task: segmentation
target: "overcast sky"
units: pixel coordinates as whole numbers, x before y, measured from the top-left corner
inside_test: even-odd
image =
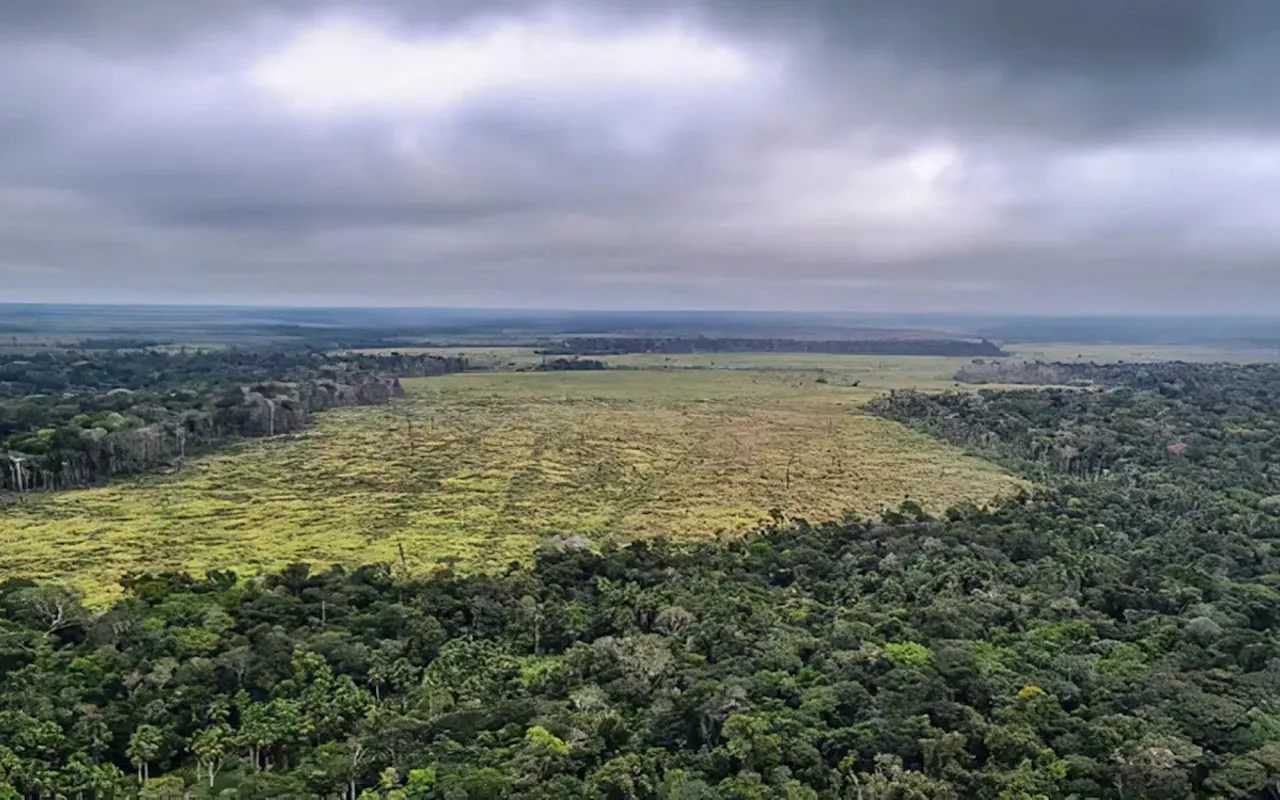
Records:
[[[4,0],[0,16],[0,301],[155,302],[594,308],[717,308],[1075,312],[1273,312],[1280,293],[1280,6],[1277,0],[587,0],[549,4],[517,0]]]

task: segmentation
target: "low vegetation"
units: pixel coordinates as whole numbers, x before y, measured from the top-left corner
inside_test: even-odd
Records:
[[[304,560],[315,564],[392,562],[413,575],[452,561],[469,570],[500,570],[513,560],[527,559],[543,535],[582,534],[597,540],[663,536],[684,541],[751,531],[777,514],[818,519],[838,518],[847,510],[873,514],[911,498],[934,512],[960,502],[984,502],[1016,490],[1021,483],[995,467],[898,424],[863,413],[858,404],[876,391],[812,372],[614,371],[469,373],[403,382],[410,396],[387,405],[332,410],[298,433],[242,443],[233,449],[190,461],[177,472],[87,490],[16,498],[0,514],[0,573],[74,582],[100,601],[110,595],[122,575],[147,569],[235,569],[246,573]]]
[[[941,391],[963,387],[954,379],[957,371],[972,363],[972,359],[937,356],[878,356],[805,353],[754,352],[750,353],[691,353],[681,354],[635,353],[611,355],[600,359],[607,368],[615,370],[697,370],[701,371],[744,370],[754,372],[783,373],[772,376],[778,381],[797,386],[813,385],[818,381],[856,390],[857,399],[866,400],[890,390],[915,388],[926,391]],[[541,364],[555,359],[530,347],[459,347],[390,348],[353,351],[361,355],[384,356],[394,354],[463,359],[473,368],[498,371],[525,371],[538,369]]]

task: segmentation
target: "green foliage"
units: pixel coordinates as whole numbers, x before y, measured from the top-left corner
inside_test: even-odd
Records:
[[[189,796],[185,782],[180,776],[175,775],[157,778],[146,781],[138,796],[140,800],[186,800]]]
[[[893,664],[900,667],[918,669],[923,667],[929,662],[931,654],[929,648],[916,642],[907,642],[903,643],[888,643],[884,645],[885,655]]]
[[[567,744],[541,726],[533,726],[526,732],[525,741],[532,751],[540,755],[557,756],[567,756],[572,751]]]
[[[405,795],[408,800],[424,800],[433,796],[436,791],[438,783],[436,770],[430,767],[409,770],[407,783],[405,787]]]

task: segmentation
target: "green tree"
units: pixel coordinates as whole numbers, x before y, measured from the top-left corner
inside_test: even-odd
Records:
[[[150,764],[158,758],[164,743],[165,735],[159,727],[145,723],[138,726],[130,738],[126,751],[126,755],[137,770],[139,780],[144,784],[150,780]]]
[[[233,741],[233,735],[229,726],[224,723],[216,723],[197,732],[191,739],[191,749],[199,761],[201,767],[205,770],[209,785],[212,789],[217,774],[228,754]]]

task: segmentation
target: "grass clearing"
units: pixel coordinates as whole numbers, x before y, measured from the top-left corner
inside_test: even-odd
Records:
[[[468,373],[405,382],[410,396],[391,405],[329,411],[301,434],[254,441],[190,462],[177,475],[157,475],[95,489],[24,497],[0,513],[0,576],[22,575],[77,583],[99,602],[111,596],[116,579],[133,570],[231,568],[247,573],[300,561],[331,563],[397,562],[400,544],[413,571],[456,560],[465,569],[494,569],[528,556],[541,536],[580,533],[599,539],[664,535],[676,539],[742,533],[762,523],[771,509],[816,520],[839,516],[846,508],[870,514],[910,497],[937,511],[959,501],[985,502],[1022,484],[998,468],[902,426],[867,415],[858,406],[876,387],[814,382],[824,371],[746,369],[617,370],[573,373]],[[905,381],[904,374],[885,371],[884,383]]]
[[[667,371],[678,370],[739,370],[788,373],[789,377],[778,376],[778,380],[792,382],[807,381],[811,383],[819,378],[846,386],[855,383],[868,391],[859,393],[866,398],[879,391],[910,388],[937,391],[960,387],[954,380],[954,374],[970,362],[969,358],[922,356],[880,356],[812,353],[761,352],[757,353],[635,354],[588,356],[604,361],[610,369]],[[367,348],[356,353],[377,354],[396,352],[413,355],[464,356],[477,369],[516,369],[534,367],[545,359],[532,348],[508,347],[446,347]]]

